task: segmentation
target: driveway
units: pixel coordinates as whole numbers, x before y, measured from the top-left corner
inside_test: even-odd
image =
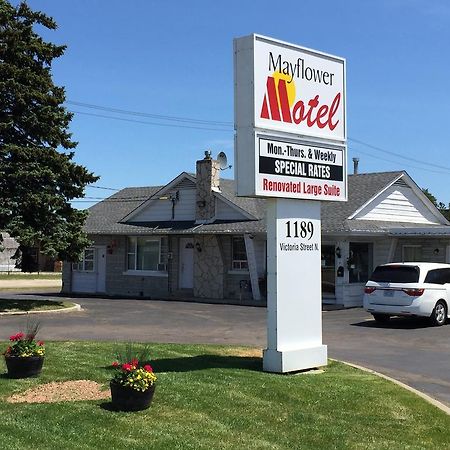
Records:
[[[266,308],[194,303],[128,299],[105,299],[79,298],[71,300],[81,304],[83,311],[64,314],[46,314],[40,316],[43,326],[40,337],[49,340],[96,340],[183,343],[207,343],[256,346],[262,348],[266,347]],[[394,319],[387,325],[376,324],[367,313],[359,308],[347,310],[323,312],[323,342],[328,345],[329,357],[362,365],[390,376],[426,393],[450,406],[450,324],[438,328],[428,327],[425,322]],[[22,316],[0,316],[0,340],[6,340],[12,334],[23,328],[27,320]],[[30,298],[30,295],[14,295],[15,298]],[[0,291],[0,297],[14,296]]]

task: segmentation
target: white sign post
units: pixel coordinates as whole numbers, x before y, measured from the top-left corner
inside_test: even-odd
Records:
[[[321,288],[321,251],[320,202],[285,199],[269,199],[267,214],[267,243],[268,315],[267,319],[268,347],[264,352],[263,367],[266,371],[283,373],[327,365],[327,348],[322,343]]]
[[[321,245],[320,202],[316,200],[347,201],[346,151],[345,60],[337,57],[258,35],[252,35],[234,40],[235,74],[235,174],[238,196],[267,197],[267,259],[268,347],[264,352],[263,366],[266,371],[283,373],[313,368],[327,364],[327,349],[322,343],[321,300]]]

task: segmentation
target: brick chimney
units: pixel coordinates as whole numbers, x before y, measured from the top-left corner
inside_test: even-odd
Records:
[[[220,171],[219,162],[212,159],[210,151],[205,151],[205,158],[196,162],[196,223],[207,223],[212,221],[215,217],[215,199],[213,195],[213,191],[220,192],[219,187],[219,177]]]

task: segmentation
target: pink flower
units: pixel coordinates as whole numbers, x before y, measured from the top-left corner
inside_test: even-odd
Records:
[[[153,372],[153,370],[151,366],[147,364],[147,365],[144,366],[144,370],[146,370],[148,372]]]
[[[120,364],[116,361],[115,360],[112,364],[112,368],[113,367],[117,368],[119,365]]]
[[[44,346],[44,341],[38,341],[37,344],[39,346]]]
[[[133,370],[133,366],[131,364],[127,363],[126,363],[124,364],[123,364],[121,368],[122,368],[122,370],[129,372],[132,370]]]

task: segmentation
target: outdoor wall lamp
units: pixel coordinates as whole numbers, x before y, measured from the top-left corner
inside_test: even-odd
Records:
[[[117,242],[116,240],[112,240],[110,244],[107,246],[107,250],[108,254],[113,254],[114,249],[117,247]]]
[[[201,200],[196,202],[198,207],[200,207],[201,208],[206,206],[206,202],[205,200]]]
[[[434,254],[437,254],[435,255],[439,254],[439,248],[435,248],[437,249],[434,249]]]
[[[199,252],[203,251],[202,250],[201,246],[199,242],[198,241],[195,245],[196,250]]]
[[[340,247],[336,247],[335,252],[337,258],[341,258],[341,251]]]

